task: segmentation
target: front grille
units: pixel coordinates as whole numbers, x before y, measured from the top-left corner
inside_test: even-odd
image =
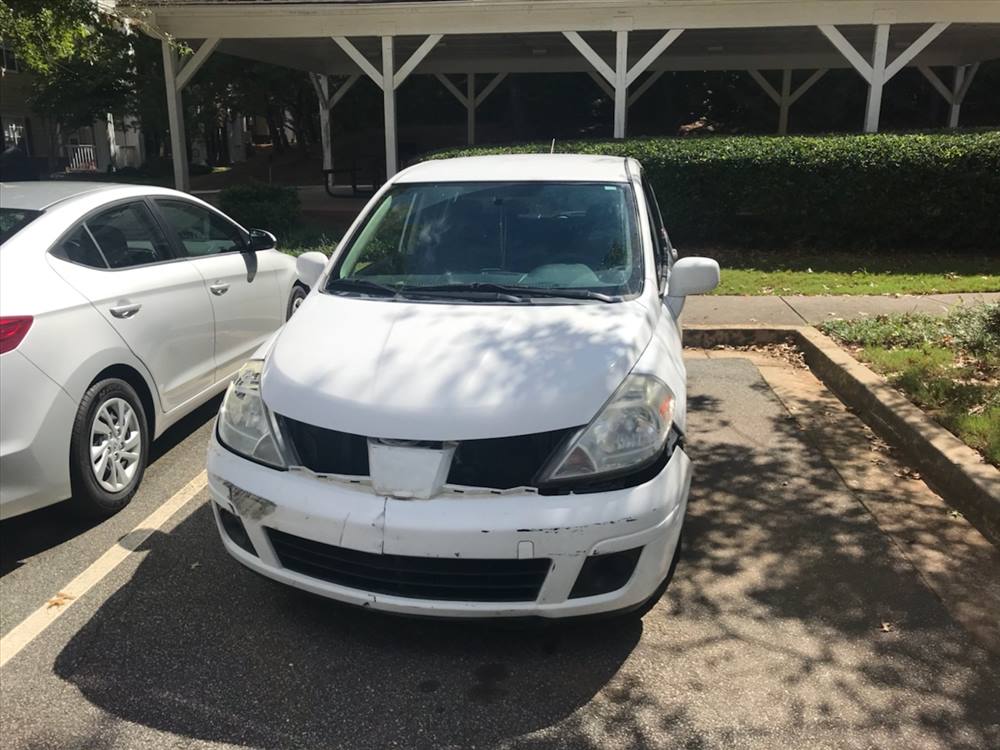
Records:
[[[460,441],[457,446],[447,479],[448,484],[499,489],[508,489],[521,486],[533,486],[536,476],[557,448],[580,428],[571,428],[510,437]],[[367,448],[367,437],[323,428],[283,417],[280,421],[284,432],[294,446],[302,464],[316,473],[369,476],[369,469]]]
[[[419,599],[480,602],[514,602],[535,601],[550,566],[550,559],[483,559],[437,558],[368,553],[325,544],[268,528],[269,539],[282,566],[298,573],[362,591]]]

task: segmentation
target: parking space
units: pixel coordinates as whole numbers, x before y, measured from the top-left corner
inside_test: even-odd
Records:
[[[986,651],[959,625],[823,454],[815,449],[750,360],[734,358],[690,360],[690,452],[696,466],[682,560],[669,592],[645,619],[533,627],[402,619],[345,607],[279,586],[245,571],[222,551],[203,490],[3,667],[0,709],[7,748],[177,747],[326,748],[563,747],[567,748],[716,747],[1000,747],[1000,659]],[[3,524],[0,627],[5,635],[202,470],[212,404],[170,433],[132,506],[110,521],[92,527],[65,520],[56,507]]]

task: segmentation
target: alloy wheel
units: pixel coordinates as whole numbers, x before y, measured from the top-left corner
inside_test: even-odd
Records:
[[[116,397],[103,402],[95,413],[90,434],[90,451],[91,469],[99,485],[108,492],[117,493],[127,488],[135,476],[141,457],[142,437],[137,416],[132,406],[124,399]]]

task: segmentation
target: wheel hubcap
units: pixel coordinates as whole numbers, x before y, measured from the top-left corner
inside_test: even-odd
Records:
[[[137,415],[128,402],[120,398],[113,398],[106,401],[97,409],[92,425],[90,437],[90,457],[93,474],[99,485],[109,492],[120,492],[130,484],[137,471],[141,455],[141,435]]]
[[[299,309],[304,300],[304,296],[297,296],[292,303],[292,311],[293,313]]]

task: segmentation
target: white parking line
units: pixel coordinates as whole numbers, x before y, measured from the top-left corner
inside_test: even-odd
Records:
[[[16,655],[89,590],[102,580],[135,551],[150,535],[161,527],[178,511],[207,486],[207,473],[203,470],[197,476],[160,506],[123,538],[128,540],[129,548],[117,543],[39,608],[0,639],[0,669]]]

